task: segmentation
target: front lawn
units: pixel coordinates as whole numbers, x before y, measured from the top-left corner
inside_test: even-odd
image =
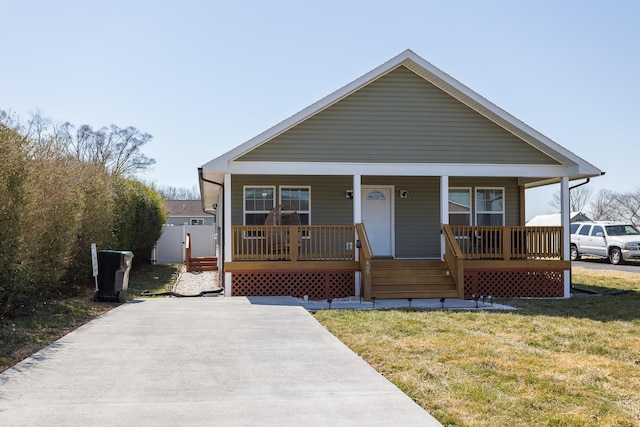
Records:
[[[315,317],[329,330],[446,426],[640,426],[640,275],[629,273],[606,273],[575,269],[572,283],[602,291],[633,290],[629,293],[612,296],[580,296],[567,300],[502,300],[498,302],[520,307],[517,312],[474,311],[470,312],[398,310],[380,311],[320,311]]]

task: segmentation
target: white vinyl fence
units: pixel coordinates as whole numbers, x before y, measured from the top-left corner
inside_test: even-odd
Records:
[[[170,225],[164,225],[162,234],[156,245],[154,252],[153,257],[155,263],[166,264],[185,263],[185,242],[187,233],[191,234],[192,253],[192,257],[215,257],[215,241],[214,233],[215,227],[212,225],[184,225],[180,226]]]

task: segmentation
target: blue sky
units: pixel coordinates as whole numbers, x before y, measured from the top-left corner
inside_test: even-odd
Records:
[[[143,152],[158,162],[144,178],[166,185],[191,188],[197,184],[197,168],[352,81],[408,48],[521,120],[606,172],[606,176],[591,181],[592,188],[631,191],[640,188],[637,123],[640,119],[640,24],[640,1],[478,0],[456,1],[278,1],[138,1],[0,0],[2,19],[0,27],[0,107],[24,117],[36,110],[56,121],[100,127],[113,123],[122,127],[131,125],[154,136]],[[528,193],[527,217],[550,212],[548,201],[555,188]]]

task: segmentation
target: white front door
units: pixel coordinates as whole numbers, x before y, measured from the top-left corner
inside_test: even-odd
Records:
[[[393,256],[393,203],[393,187],[389,186],[362,186],[362,221],[365,226],[366,232],[370,242],[374,256]]]

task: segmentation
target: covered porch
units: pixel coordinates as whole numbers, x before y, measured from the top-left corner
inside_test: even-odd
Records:
[[[471,298],[475,296],[514,297],[523,296],[564,297],[565,274],[570,268],[570,261],[563,260],[564,235],[562,227],[527,227],[523,226],[491,227],[441,225],[444,251],[441,259],[395,259],[391,257],[377,257],[371,248],[365,225],[360,223],[353,226],[231,226],[231,261],[224,263],[225,272],[231,276],[231,295],[289,295],[314,299],[339,298],[356,295],[366,300],[392,298]]]
[[[469,183],[470,178],[430,177],[388,177],[388,182],[395,183],[388,194],[391,200],[390,217],[391,252],[379,252],[373,243],[375,236],[365,215],[366,199],[372,190],[369,181],[381,182],[379,177],[354,175],[347,181],[344,176],[338,185],[327,187],[322,176],[306,178],[311,187],[317,188],[314,207],[323,212],[341,212],[342,221],[352,220],[352,224],[316,225],[240,225],[243,204],[241,198],[230,198],[234,187],[241,193],[248,188],[249,179],[240,176],[232,186],[231,175],[227,174],[219,199],[220,213],[224,212],[223,233],[220,250],[223,254],[220,273],[225,285],[225,295],[289,295],[314,299],[326,299],[359,296],[366,300],[392,298],[472,298],[476,296],[511,297],[568,297],[570,293],[570,280],[568,204],[569,177],[559,179],[563,206],[562,227],[524,227],[524,184],[511,186],[497,193],[506,196],[510,203],[499,202],[501,215],[495,217],[507,225],[488,226],[448,224],[460,212],[450,213],[452,188],[459,188],[462,179]],[[338,204],[332,199],[323,200],[318,194],[338,194],[345,188],[352,187],[350,198]],[[403,198],[398,188],[412,189],[410,198]],[[273,176],[272,180],[276,183],[292,178]],[[329,220],[316,214],[313,219]],[[411,251],[407,251],[407,242],[411,243]]]

